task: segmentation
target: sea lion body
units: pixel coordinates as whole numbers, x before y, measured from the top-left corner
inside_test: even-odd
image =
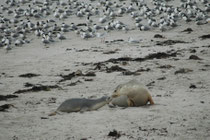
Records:
[[[138,81],[134,80],[133,80],[123,84],[122,84],[118,86],[117,87],[112,95],[113,98],[112,103],[113,104],[119,106],[128,104],[126,105],[130,106],[141,106],[145,105],[149,102],[151,103],[149,104],[154,104],[154,102],[148,90],[141,85]],[[126,97],[120,97],[122,96],[127,96],[127,100]]]
[[[114,106],[115,105],[122,107],[125,107],[132,106],[132,102],[131,101],[128,97],[127,95],[123,95],[119,96],[115,98],[114,97],[111,102]]]
[[[65,101],[58,107],[57,111],[70,113],[71,112],[76,112],[80,111],[80,112],[96,110],[100,108],[111,101],[112,100],[108,97],[101,97],[103,98],[95,99],[91,99],[79,98],[75,98],[69,99]]]

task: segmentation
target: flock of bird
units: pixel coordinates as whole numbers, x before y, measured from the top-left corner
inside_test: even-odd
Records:
[[[206,0],[180,0],[180,5],[174,6],[173,4],[169,5],[172,0],[151,0],[150,2],[142,0],[130,0],[132,1],[120,0],[113,1],[105,0],[52,0],[10,0],[6,0],[4,4],[0,8],[0,48],[5,48],[7,51],[16,46],[22,46],[23,44],[30,43],[32,36],[37,36],[44,45],[50,44],[57,41],[67,39],[68,32],[72,32],[84,39],[96,37],[102,37],[114,30],[126,32],[130,30],[138,30],[142,31],[155,30],[166,31],[179,26],[179,21],[188,22],[193,22],[198,25],[207,24],[209,21],[210,3]],[[125,16],[128,16],[129,24],[125,24],[120,19]],[[72,19],[78,19],[85,22],[75,24]],[[140,41],[129,38],[129,42],[138,42]]]

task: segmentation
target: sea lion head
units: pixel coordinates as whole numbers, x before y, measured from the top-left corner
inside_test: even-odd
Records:
[[[108,103],[112,101],[112,97],[105,96],[104,95],[101,99],[107,102]]]
[[[119,96],[119,93],[121,89],[123,86],[123,84],[121,84],[117,86],[112,94],[112,98],[115,98]]]

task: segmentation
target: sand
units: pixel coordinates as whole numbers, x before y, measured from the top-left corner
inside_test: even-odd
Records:
[[[210,34],[210,23],[199,26],[192,22],[190,24],[180,21],[179,26],[170,30],[163,32],[157,29],[147,31],[131,30],[126,33],[123,31],[111,31],[105,37],[105,42],[101,42],[100,38],[92,38],[85,40],[81,38],[73,32],[65,33],[66,40],[56,42],[46,46],[39,39],[33,35],[30,36],[31,42],[20,47],[15,47],[7,53],[5,49],[0,48],[0,95],[8,95],[13,94],[19,97],[0,101],[0,105],[9,104],[15,105],[5,111],[0,113],[0,139],[30,140],[34,139],[41,140],[47,139],[54,140],[58,139],[69,140],[88,139],[92,140],[107,139],[117,139],[121,140],[128,139],[175,139],[179,140],[194,139],[210,139],[210,114],[209,110],[210,102],[210,46],[209,39],[203,39],[198,38],[203,35]],[[65,100],[71,98],[99,98],[105,95],[110,97],[114,90],[119,84],[127,82],[132,79],[136,79],[148,88],[156,105],[151,106],[122,108],[119,107],[111,108],[107,105],[95,111],[80,113],[63,113],[52,116],[47,115],[54,111]],[[150,59],[143,61],[129,61],[125,64],[121,62],[114,63],[105,61],[115,58],[120,58],[124,57],[133,58],[144,58],[150,54],[154,54],[159,52],[163,52],[167,54],[176,53],[176,57],[170,57],[159,59]],[[57,85],[61,88],[52,88],[45,91],[33,92],[33,91],[17,94],[13,93],[21,89],[28,89],[31,87],[24,87],[25,83],[45,85]],[[132,75],[124,75],[122,71],[115,71],[107,72],[106,69],[116,65],[132,72],[140,70],[142,71]],[[70,80],[59,82],[62,78],[60,75],[66,75],[81,69],[83,75],[74,77]],[[188,42],[186,43],[178,43],[170,45],[157,45],[157,41],[165,41],[168,40],[178,40]],[[30,78],[19,77],[19,75],[28,73],[40,74],[38,76]],[[143,40],[137,44],[131,44],[127,42],[129,37]],[[118,18],[132,27],[133,23],[129,22],[129,18],[127,16]],[[81,24],[85,19],[79,19],[73,15],[72,20]],[[198,56],[201,60],[188,59],[192,55]],[[187,28],[193,29],[192,33],[181,32]],[[154,38],[154,34],[161,34],[165,38]],[[93,72],[97,76],[84,76],[89,72]],[[96,69],[96,63],[101,63],[102,69]],[[117,132],[117,136],[108,136],[111,132]],[[70,18],[64,21],[69,24],[71,23]],[[114,51],[114,53],[108,54],[104,54],[108,51]],[[186,69],[186,71],[178,71],[181,69]],[[120,39],[124,41],[113,41]]]

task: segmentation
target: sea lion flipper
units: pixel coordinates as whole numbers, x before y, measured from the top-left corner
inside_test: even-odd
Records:
[[[133,100],[128,98],[128,106],[131,107],[135,106],[135,104]]]
[[[150,105],[154,105],[155,104],[150,94],[148,100],[150,103]]]
[[[57,111],[53,112],[47,115],[50,116],[54,116],[58,113],[56,112]]]
[[[79,112],[81,113],[85,113],[83,112],[88,111],[89,108],[87,107],[82,107]]]

